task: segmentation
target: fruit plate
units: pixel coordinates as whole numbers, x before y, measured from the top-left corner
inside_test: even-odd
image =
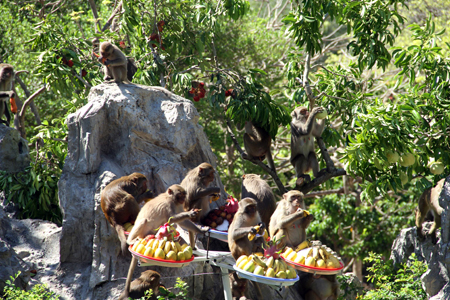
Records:
[[[279,256],[288,264],[297,270],[310,273],[321,275],[330,275],[337,274],[341,273],[341,272],[344,267],[344,266],[341,261],[340,263],[340,268],[324,268],[307,266],[303,264],[297,263],[290,260],[289,260],[282,255]]]
[[[194,259],[194,255],[189,259],[188,260],[178,261],[173,261],[160,259],[152,257],[144,256],[143,254],[136,252],[131,249],[133,245],[130,245],[129,250],[132,254],[134,256],[139,259],[142,263],[148,263],[152,265],[168,267],[183,267],[189,265]]]
[[[209,231],[209,236],[222,241],[228,243],[228,232],[224,231],[220,231],[215,229],[210,228]]]
[[[245,271],[239,268],[235,265],[233,265],[234,270],[238,273],[239,277],[257,282],[270,285],[277,286],[290,286],[296,283],[299,279],[298,275],[293,279],[288,279],[276,278],[259,275]]]

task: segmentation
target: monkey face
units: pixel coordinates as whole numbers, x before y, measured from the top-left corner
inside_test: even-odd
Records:
[[[245,213],[252,217],[254,216],[257,210],[257,209],[256,205],[250,205],[245,208]]]
[[[175,194],[176,203],[177,202],[179,204],[184,204],[184,203],[186,199],[186,193],[185,191],[181,191]]]
[[[299,120],[303,122],[304,122],[308,119],[309,115],[309,112],[307,108],[302,106],[303,107],[297,107],[291,114],[292,118]]]
[[[3,68],[1,75],[1,79],[2,81],[5,80],[9,79],[12,75],[13,73],[13,69],[11,68]]]
[[[108,45],[105,47],[101,47],[100,51],[101,55],[103,58],[107,58],[112,54],[113,50],[113,49],[112,45]]]

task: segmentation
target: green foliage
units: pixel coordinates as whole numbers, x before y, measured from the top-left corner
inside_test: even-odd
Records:
[[[45,120],[42,125],[38,127],[39,133],[32,141],[38,143],[41,138],[45,145],[36,152],[30,153],[32,157],[32,162],[24,171],[14,174],[8,173],[4,171],[0,171],[0,188],[5,194],[6,200],[5,205],[11,201],[19,206],[21,218],[35,218],[47,220],[60,224],[63,220],[59,206],[58,189],[57,184],[61,174],[65,158],[67,154],[67,145],[63,140],[67,134],[67,127],[64,123],[63,118],[53,120],[51,125]]]
[[[362,205],[352,196],[327,195],[327,196],[315,199],[313,204],[309,205],[309,210],[314,218],[307,230],[307,235],[314,240],[319,240],[333,249],[338,249],[339,254],[346,257],[358,257],[362,259],[368,256],[370,252],[376,251],[388,256],[390,249],[384,245],[391,245],[401,229],[414,223],[412,212],[416,204],[413,197],[404,196],[394,202],[388,198],[381,200],[377,203],[379,210],[371,206]],[[353,237],[355,232],[357,237]]]
[[[386,300],[390,299],[395,300],[401,299],[403,300],[412,299],[416,300],[423,299],[427,299],[426,293],[423,289],[420,277],[427,269],[426,263],[422,261],[418,261],[413,252],[408,261],[398,266],[394,266],[391,260],[384,261],[381,255],[372,253],[364,260],[372,265],[366,269],[369,270],[368,281],[374,284],[374,289],[370,290],[366,290],[355,299],[362,300],[377,300],[381,299]],[[340,283],[345,285],[345,278],[340,278]],[[346,299],[341,296],[339,299]],[[341,289],[346,287],[341,287]]]
[[[157,297],[158,300],[174,299],[181,300],[187,299],[191,299],[187,297],[188,289],[189,287],[186,282],[180,279],[182,278],[177,278],[176,283],[174,288],[178,291],[172,292],[164,288],[160,287],[159,291],[159,295]]]
[[[31,290],[27,291],[23,290],[18,287],[14,286],[14,281],[17,279],[21,272],[20,271],[14,276],[16,277],[10,276],[11,279],[6,281],[6,285],[4,289],[5,298],[1,299],[8,300],[57,300],[61,298],[53,292],[47,290],[46,284],[37,284],[33,286]]]
[[[401,31],[400,24],[403,24],[404,19],[397,11],[398,4],[404,4],[405,0],[396,0],[386,1],[382,0],[368,1],[336,1],[330,0],[303,1],[297,0],[296,10],[288,14],[283,20],[287,24],[293,25],[289,28],[298,47],[305,47],[306,51],[312,55],[321,52],[323,46],[322,44],[323,32],[321,28],[326,20],[330,18],[340,25],[347,26],[347,34],[353,33],[353,39],[347,46],[354,54],[358,56],[358,64],[360,71],[367,67],[372,68],[376,63],[384,69],[389,63],[391,56],[386,47],[388,45],[392,46],[396,35]]]

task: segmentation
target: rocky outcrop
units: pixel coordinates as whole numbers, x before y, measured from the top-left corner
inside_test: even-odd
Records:
[[[30,159],[28,146],[26,140],[22,138],[17,130],[13,128],[0,124],[0,169],[11,173],[15,173],[21,171],[25,168],[30,165]]]
[[[442,191],[439,197],[439,204],[444,210],[441,216],[442,220],[442,228],[437,231],[439,239],[435,246],[431,241],[431,237],[428,237],[424,242],[420,242],[417,237],[417,231],[416,227],[403,229],[393,244],[390,258],[397,264],[406,261],[413,252],[418,259],[427,263],[428,269],[421,277],[423,287],[430,299],[437,300],[450,299],[449,273],[450,263],[450,243],[448,239],[450,228],[450,215],[449,211],[450,199],[450,176],[446,178]],[[428,233],[431,226],[432,222],[425,222],[423,229],[424,233]]]

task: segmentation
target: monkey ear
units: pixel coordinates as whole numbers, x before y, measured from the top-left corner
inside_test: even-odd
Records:
[[[284,193],[286,194],[283,194],[283,199],[286,200],[288,196],[288,193]]]
[[[167,191],[169,195],[173,195],[173,193],[172,189],[169,188]]]

